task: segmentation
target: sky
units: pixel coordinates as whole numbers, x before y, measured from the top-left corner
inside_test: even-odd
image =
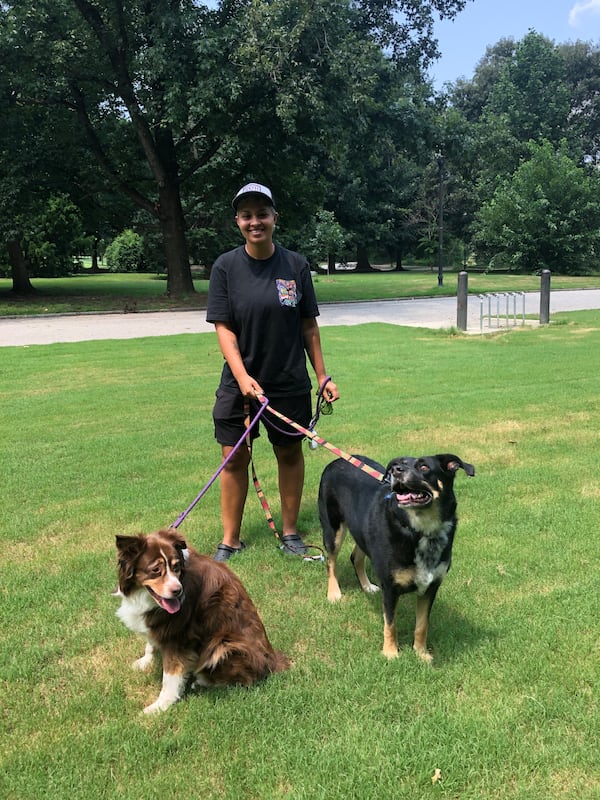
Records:
[[[559,44],[577,40],[592,41],[600,46],[600,0],[468,0],[464,10],[452,21],[439,21],[434,28],[442,56],[429,71],[436,89],[440,90],[445,82],[454,81],[461,77],[472,79],[476,65],[485,54],[486,48],[502,38],[521,39],[532,29]]]

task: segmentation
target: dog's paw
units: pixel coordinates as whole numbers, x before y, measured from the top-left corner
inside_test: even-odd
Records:
[[[145,655],[133,662],[131,666],[135,670],[145,672],[149,671],[153,663],[153,656]]]
[[[334,572],[330,570],[328,578],[327,594],[327,598],[330,603],[335,603],[340,601],[342,597],[342,593],[338,582]]]
[[[161,699],[160,696],[157,700],[143,709],[144,714],[151,715],[159,713],[165,711],[176,702],[176,700],[170,699]]]
[[[143,713],[147,715],[151,715],[159,713],[165,709],[161,708],[157,701],[143,708]]]
[[[190,688],[193,691],[212,687],[212,683],[206,676],[201,673],[196,673]]]
[[[342,593],[338,586],[329,590],[327,596],[328,601],[331,603],[336,603],[340,601],[342,597]]]
[[[363,591],[368,594],[375,594],[379,592],[380,591],[380,587],[374,584],[369,582],[362,587]]]
[[[394,659],[398,657],[399,653],[397,646],[388,645],[384,645],[382,652],[385,657],[389,660]]]
[[[429,651],[425,649],[421,649],[414,647],[416,653],[420,660],[427,664],[431,665],[433,662],[433,655]]]

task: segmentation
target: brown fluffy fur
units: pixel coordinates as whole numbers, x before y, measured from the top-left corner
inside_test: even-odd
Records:
[[[181,698],[189,678],[193,678],[196,685],[205,686],[248,685],[289,667],[289,661],[283,653],[273,650],[258,612],[239,578],[227,566],[189,549],[177,529],[163,529],[146,536],[117,536],[119,591],[123,601],[117,615],[130,629],[147,636],[146,654],[133,665],[144,670],[151,666],[154,651],[161,652],[163,664],[163,682],[161,692],[156,701],[143,710],[148,713],[164,710]]]

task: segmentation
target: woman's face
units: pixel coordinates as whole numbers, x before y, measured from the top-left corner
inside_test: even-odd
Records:
[[[277,212],[260,197],[252,198],[252,197],[242,199],[239,203],[235,219],[241,233],[248,245],[260,246],[266,244],[271,244],[276,221],[278,217]]]

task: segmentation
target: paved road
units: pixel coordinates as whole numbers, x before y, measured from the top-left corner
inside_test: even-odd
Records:
[[[160,312],[137,313],[60,315],[19,318],[0,318],[0,346],[19,346],[106,339],[122,339],[206,332],[213,332],[214,326],[206,322],[204,311],[166,311]],[[355,325],[371,322],[383,322],[398,325],[438,329],[457,327],[457,297],[394,300],[320,305],[319,326],[338,325]],[[478,297],[470,296],[468,300],[467,333],[480,333],[480,313],[492,315],[491,329],[506,326],[506,296],[481,304]],[[550,314],[557,312],[600,308],[600,289],[588,290],[551,291]],[[540,293],[535,292],[508,297],[508,309],[511,325],[516,302],[517,323],[520,324],[525,300],[525,315],[540,315]],[[486,333],[491,327],[485,318],[482,331]]]

